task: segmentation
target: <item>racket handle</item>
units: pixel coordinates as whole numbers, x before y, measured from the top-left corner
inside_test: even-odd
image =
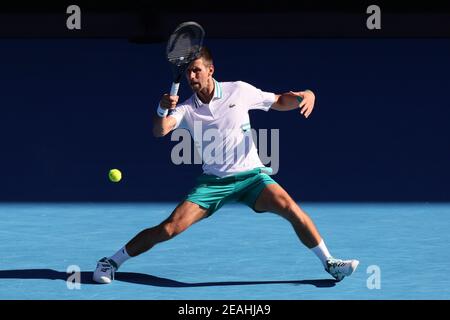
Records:
[[[174,83],[176,82],[172,83],[172,86],[170,91],[170,95],[173,96],[177,95],[179,88],[180,83]]]

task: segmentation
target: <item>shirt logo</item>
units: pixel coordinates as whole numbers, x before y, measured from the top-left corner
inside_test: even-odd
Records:
[[[230,106],[229,104],[229,108],[232,108],[236,106],[235,104],[231,104]]]
[[[248,132],[251,128],[251,127],[250,123],[246,123],[242,125],[241,124],[241,129],[244,133]]]

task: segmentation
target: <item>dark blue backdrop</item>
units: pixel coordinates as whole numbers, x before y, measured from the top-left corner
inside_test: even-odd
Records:
[[[209,39],[207,43],[215,55],[216,79],[220,81],[244,80],[266,91],[282,92],[309,88],[317,92],[316,108],[311,118],[306,120],[296,112],[251,112],[253,128],[280,128],[280,171],[275,177],[297,201],[450,201],[450,160],[450,116],[448,95],[450,91],[450,39],[403,39],[215,40]],[[131,44],[126,40],[0,40],[0,77],[1,201],[157,201],[180,200],[193,185],[194,179],[201,171],[201,166],[173,165],[170,160],[170,151],[174,143],[167,137],[162,139],[152,138],[151,121],[161,94],[170,89],[171,75],[164,59],[164,44]],[[113,167],[122,169],[124,180],[116,185],[107,180],[107,171]],[[190,94],[185,84],[180,94],[185,98]]]

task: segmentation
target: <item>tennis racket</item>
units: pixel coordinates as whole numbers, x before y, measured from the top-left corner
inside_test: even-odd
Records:
[[[204,30],[198,23],[190,21],[192,22],[185,22],[179,25],[171,35],[168,41],[166,50],[167,58],[171,66],[173,74],[173,83],[170,91],[170,95],[177,95],[181,78],[184,73],[191,62],[197,58],[203,43],[203,41],[205,34]]]

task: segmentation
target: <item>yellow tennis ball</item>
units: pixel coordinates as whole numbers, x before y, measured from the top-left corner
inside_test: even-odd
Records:
[[[116,169],[111,169],[109,172],[109,177],[110,181],[115,182],[119,182],[122,178],[122,174],[120,170]]]

